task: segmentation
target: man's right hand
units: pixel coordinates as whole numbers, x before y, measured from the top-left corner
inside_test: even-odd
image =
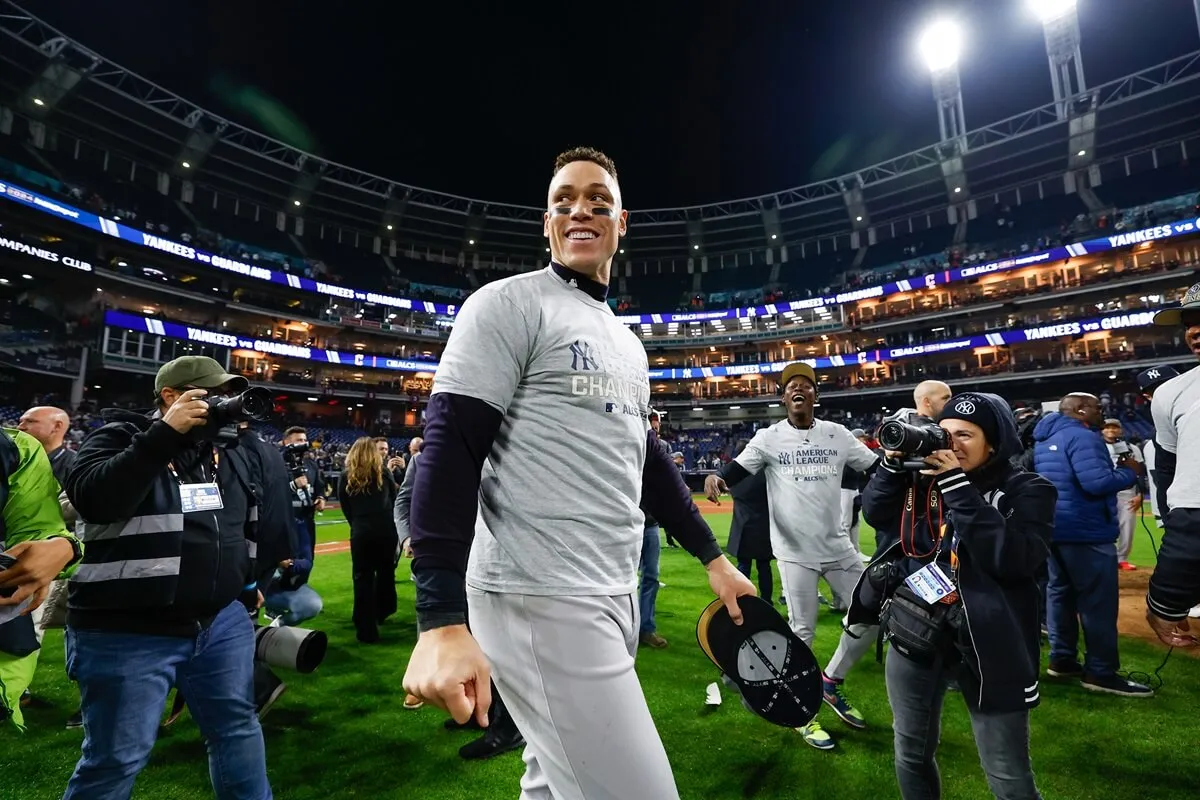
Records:
[[[487,728],[491,697],[490,667],[478,644],[465,625],[453,625],[422,632],[411,655],[403,680],[403,687],[405,691],[448,712],[459,725],[464,724],[473,716],[481,727]]]
[[[720,504],[720,495],[728,492],[728,487],[725,481],[719,475],[711,474],[705,478],[704,489],[708,500],[716,504]]]
[[[186,434],[194,428],[205,424],[208,414],[208,404],[201,399],[207,395],[207,391],[203,389],[191,389],[182,393],[163,415],[162,420],[179,434]]]
[[[305,489],[308,485],[307,477],[304,475],[300,475],[293,480],[293,484],[296,489]]]

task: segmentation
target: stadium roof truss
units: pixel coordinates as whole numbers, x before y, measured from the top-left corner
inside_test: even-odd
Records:
[[[412,186],[309,154],[215,114],[126,69],[70,39],[9,0],[0,0],[0,60],[8,76],[0,79],[0,103],[19,97],[54,58],[90,64],[87,75],[52,115],[55,129],[160,171],[170,172],[188,132],[200,126],[213,135],[211,149],[194,183],[274,212],[296,213],[288,199],[301,169],[320,175],[302,213],[311,225],[338,226],[368,241],[381,234],[380,219],[395,225],[385,235],[406,250],[432,248],[456,254],[482,218],[478,252],[529,263],[544,257],[540,207],[486,201]],[[936,143],[842,176],[755,197],[684,207],[631,210],[630,261],[665,261],[790,248],[790,256],[851,251],[853,222],[848,216],[846,187],[857,187],[874,242],[947,222],[948,204],[942,164],[959,156],[970,182],[969,199],[984,205],[1006,193],[1050,189],[1060,194],[1069,165],[1070,119],[1062,120],[1052,102],[971,131],[958,141]],[[1096,114],[1096,165],[1117,162],[1159,148],[1184,145],[1200,128],[1200,50],[1088,90],[1068,101],[1077,114]],[[396,198],[403,198],[403,213],[395,214]],[[699,230],[704,249],[693,251]]]

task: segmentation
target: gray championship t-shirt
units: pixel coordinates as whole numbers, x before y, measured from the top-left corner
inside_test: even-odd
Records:
[[[618,595],[634,591],[642,542],[644,515],[639,506],[646,451],[650,392],[647,355],[638,337],[616,319],[610,307],[572,286],[548,268],[490,283],[470,296],[458,313],[431,390],[478,398],[504,413],[504,419],[482,471],[478,516],[467,571],[467,585],[485,591],[539,595]]]
[[[1152,402],[1152,414],[1155,427],[1155,439],[1163,450],[1180,456],[1173,480],[1167,491],[1168,508],[1200,509],[1200,471],[1187,461],[1200,451],[1200,368],[1193,369],[1163,384],[1155,390]],[[1159,509],[1164,517],[1169,509]]]
[[[766,470],[772,548],[777,559],[815,568],[857,554],[847,532],[841,531],[841,486],[843,470],[847,465],[863,472],[877,461],[876,454],[852,436],[846,426],[818,419],[810,430],[798,430],[785,419],[769,427],[760,429],[735,460],[751,474]]]

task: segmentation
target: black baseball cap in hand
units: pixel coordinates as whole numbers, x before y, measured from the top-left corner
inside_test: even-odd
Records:
[[[758,716],[777,725],[793,728],[805,726],[815,717],[823,701],[821,671],[812,650],[791,631],[786,621],[768,601],[754,596],[742,596],[737,599],[744,619],[741,626],[734,624],[722,600],[714,600],[702,613],[697,626],[698,642],[708,657],[738,687],[744,705]]]

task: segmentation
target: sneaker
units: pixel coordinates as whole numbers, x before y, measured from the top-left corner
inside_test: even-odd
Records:
[[[1120,562],[1118,566],[1120,570],[1125,571],[1136,571],[1138,568],[1134,565],[1128,562]]]
[[[834,681],[823,677],[824,700],[844,723],[855,729],[861,730],[867,728],[864,716],[848,702],[843,692],[843,685],[841,681]]]
[[[830,735],[826,732],[818,721],[814,720],[805,726],[794,729],[801,734],[805,742],[816,749],[823,750],[831,750],[835,748],[835,743]]]
[[[1057,678],[1083,678],[1084,674],[1083,667],[1076,661],[1059,661],[1051,660],[1048,666],[1047,673],[1050,677]]]
[[[80,709],[73,713],[66,722],[66,729],[79,729],[83,727],[82,711]]]
[[[640,637],[640,643],[653,649],[663,649],[667,647],[668,643],[666,639],[656,632],[643,634]]]
[[[481,737],[463,746],[459,750],[460,757],[466,760],[481,760],[491,758],[525,746],[525,740],[511,719],[503,717],[494,720]]]
[[[1154,696],[1154,690],[1149,687],[1115,675],[1108,676],[1084,676],[1082,683],[1084,689],[1095,692],[1135,698],[1146,698]]]

